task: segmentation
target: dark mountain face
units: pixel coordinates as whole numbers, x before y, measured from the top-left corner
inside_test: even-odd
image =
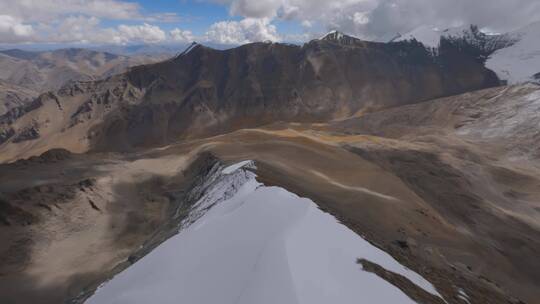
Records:
[[[131,84],[145,92],[142,103],[129,107],[106,122],[102,146],[110,147],[109,135],[114,132],[116,138],[126,138],[129,144],[142,145],[164,140],[220,133],[237,128],[254,126],[275,121],[314,121],[348,117],[368,111],[422,101],[434,98],[497,85],[499,81],[494,74],[475,61],[473,57],[456,50],[446,50],[435,56],[417,42],[379,43],[365,42],[351,37],[334,35],[320,40],[315,40],[303,46],[266,43],[255,43],[224,51],[210,49],[200,45],[172,60],[131,70],[126,76]]]
[[[498,50],[514,45],[514,44],[520,40],[509,34],[502,34],[490,35],[483,33],[476,25],[472,25],[467,29],[457,35],[453,34],[443,35],[440,40],[440,48],[445,49],[456,49],[471,56],[475,57],[477,61],[483,64],[490,58],[490,56]]]
[[[41,135],[30,140],[43,140],[43,147],[77,147],[77,151],[94,150],[124,150],[139,146],[151,146],[183,139],[219,134],[236,129],[254,127],[278,121],[295,122],[313,122],[340,119],[382,109],[498,85],[498,78],[472,56],[456,48],[442,49],[435,53],[415,41],[384,43],[367,42],[341,34],[335,34],[300,46],[271,43],[255,43],[228,50],[217,50],[197,45],[173,59],[155,64],[135,67],[128,72],[103,81],[70,84],[56,93],[39,98],[41,106],[14,110],[1,119],[3,132],[12,136],[3,140],[4,146],[31,128]],[[62,141],[47,138],[47,133],[57,138],[54,132],[63,132]],[[22,117],[35,115],[37,119],[26,119],[16,122]],[[65,143],[71,135],[73,142],[69,145]],[[87,142],[88,147],[81,147],[81,142]]]

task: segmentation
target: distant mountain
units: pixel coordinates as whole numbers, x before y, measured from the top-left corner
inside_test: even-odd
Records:
[[[24,153],[36,154],[53,147],[61,146],[73,151],[100,150],[122,150],[142,146],[152,146],[184,138],[193,138],[280,121],[321,121],[348,117],[375,110],[423,101],[430,99],[498,85],[498,78],[470,55],[452,48],[446,49],[435,55],[418,42],[375,43],[362,40],[337,32],[301,46],[275,43],[255,43],[228,50],[217,50],[201,45],[195,45],[175,58],[155,64],[139,66],[105,81],[77,82],[63,88],[59,92],[42,95],[26,108],[14,109],[1,118],[0,152],[4,158],[14,157],[3,149],[12,146],[39,147],[37,152],[32,147]],[[24,155],[20,149],[15,149],[18,158]]]
[[[175,44],[147,44],[125,45],[105,45],[97,47],[91,48],[96,51],[103,52],[108,52],[121,55],[130,56],[148,55],[151,56],[172,56],[176,55],[180,52],[188,47],[191,43],[179,43]],[[221,49],[221,50],[233,48],[239,45],[228,45],[209,43],[204,45],[206,45],[215,49]]]
[[[0,50],[0,115],[13,108],[33,99],[43,92],[57,90],[68,82],[77,81],[90,81],[106,77],[126,71],[128,67],[160,61],[172,56],[164,54],[126,56],[84,49],[69,48],[50,51],[32,51],[16,49]]]
[[[500,78],[506,80],[510,83],[518,83],[533,80],[540,71],[540,22],[536,22],[519,30],[509,33],[510,37],[516,41],[516,43],[508,47],[496,51],[486,63],[487,67],[496,72]]]
[[[391,41],[401,41],[412,40],[414,39],[422,43],[428,47],[438,47],[443,32],[437,28],[432,27],[424,25],[414,29],[409,32],[404,34],[398,33],[393,37]]]
[[[182,43],[183,44],[171,45],[150,45],[146,44],[134,45],[105,45],[97,47],[91,48],[94,50],[100,52],[107,52],[126,56],[143,55],[169,55],[171,56],[177,54],[179,50],[185,49],[188,44]]]
[[[129,68],[123,73],[91,81],[72,81],[0,116],[0,295],[3,303],[176,303],[180,299],[187,303],[370,303],[499,304],[536,303],[540,297],[540,215],[539,211],[540,191],[540,86],[533,83],[503,87],[496,75],[483,64],[499,46],[491,37],[471,28],[469,33],[444,36],[436,47],[427,47],[416,39],[383,43],[364,41],[336,31],[300,46],[280,43],[253,43],[223,51],[194,43],[166,61]],[[16,51],[2,55],[16,61],[33,55]],[[64,52],[65,61],[79,61],[77,52]]]
[[[0,51],[2,54],[15,58],[25,60],[32,60],[39,56],[40,53],[35,51],[31,51],[18,49],[7,49],[9,50],[4,50]]]
[[[426,45],[424,46],[435,48],[440,47],[441,39],[452,40],[461,40],[473,46],[475,46],[487,53],[491,52],[492,53],[499,49],[507,47],[515,43],[516,39],[510,34],[499,34],[485,33],[479,29],[477,25],[467,25],[465,26],[443,29],[426,26],[419,27],[405,34],[398,34],[392,41],[396,41],[416,40]]]
[[[463,48],[469,48],[469,52],[473,52],[477,53],[478,58],[485,62],[486,66],[497,74],[500,79],[512,84],[536,80],[535,75],[540,72],[540,43],[538,39],[540,36],[540,22],[537,22],[515,31],[503,34],[488,34],[481,32],[476,26],[467,26],[442,30],[425,26],[420,27],[404,35],[398,35],[395,41],[409,40],[414,39],[421,42],[428,47],[438,47],[443,40],[452,43],[458,47]]]
[[[0,79],[8,83],[23,87],[37,92],[41,92],[58,89],[68,81],[87,81],[105,77],[124,71],[131,66],[154,62],[165,59],[165,56],[135,56],[131,57],[119,55],[106,52],[100,52],[84,49],[69,48],[43,52],[36,52],[13,49],[0,51]]]

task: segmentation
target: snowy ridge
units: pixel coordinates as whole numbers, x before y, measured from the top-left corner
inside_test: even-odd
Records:
[[[192,51],[195,48],[200,45],[196,42],[192,42],[185,50],[176,56],[174,57],[177,58],[178,58],[186,55]]]
[[[225,168],[222,170],[222,174],[226,174],[226,175],[235,173],[235,172],[239,171],[239,169],[243,168],[256,169],[255,165],[253,161],[247,160],[248,161],[243,161],[229,166]]]
[[[374,274],[363,271],[355,260],[362,258],[378,264],[390,271],[403,275],[423,289],[436,296],[440,296],[432,285],[420,276],[401,265],[385,252],[375,247],[340,223],[332,216],[323,212],[309,199],[301,198],[279,187],[267,187],[257,182],[253,162],[244,162],[223,169],[220,165],[213,169],[207,185],[212,185],[195,206],[196,215],[193,223],[98,289],[86,303],[181,303],[200,304],[213,303],[232,304],[343,303],[415,303],[400,290]]]
[[[343,38],[344,36],[345,35],[336,30],[333,30],[331,31],[319,38],[319,40],[339,40]]]
[[[517,41],[514,36],[506,34],[492,34],[483,32],[475,26],[469,25],[470,26],[465,26],[450,28],[441,31],[438,27],[421,26],[406,34],[400,36],[394,41],[400,41],[416,39],[428,47],[435,48],[439,46],[442,38],[444,38],[452,40],[461,39],[465,41],[470,45],[475,47],[484,52],[491,53],[499,49],[509,47]]]
[[[395,38],[391,40],[391,42],[398,41],[402,41],[415,39],[422,43],[428,47],[438,47],[442,34],[444,33],[437,28],[426,26],[422,26],[415,29],[408,33],[402,35],[400,34]]]
[[[327,41],[337,43],[344,45],[352,45],[360,41],[360,39],[349,35],[346,35],[338,31],[335,31],[335,30],[330,32],[318,39],[316,40],[323,41]]]
[[[200,199],[194,204],[187,218],[184,219],[180,225],[181,229],[184,229],[199,219],[211,208],[215,205],[230,198],[235,195],[241,186],[250,180],[255,179],[255,174],[245,169],[255,169],[255,164],[251,161],[245,161],[230,166],[223,169],[219,164],[215,164],[212,168],[205,181],[201,184],[195,187],[192,191],[194,193],[204,193]]]
[[[397,38],[393,39],[393,41],[403,41],[415,39],[423,44],[427,47],[435,48],[439,46],[441,38],[446,37],[451,37],[456,38],[471,35],[471,26],[469,25],[463,26],[444,29],[439,29],[438,27],[434,27],[426,25],[423,25],[403,35],[399,34]]]

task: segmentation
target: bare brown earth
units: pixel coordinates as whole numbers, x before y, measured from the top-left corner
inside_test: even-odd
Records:
[[[277,123],[256,129],[244,129],[214,137],[184,141],[158,148],[123,154],[111,153],[74,154],[61,150],[53,150],[41,156],[0,166],[0,293],[4,303],[60,303],[76,298],[81,299],[101,282],[165,239],[177,220],[171,216],[173,210],[189,210],[186,194],[208,168],[208,151],[226,163],[249,159],[255,160],[260,181],[270,185],[278,185],[313,200],[324,210],[334,215],[350,228],[432,282],[448,303],[466,303],[458,295],[461,288],[469,295],[471,303],[540,303],[540,178],[538,154],[540,87],[533,85],[500,87],[364,115],[351,119],[321,124]],[[388,280],[421,303],[438,303],[398,276],[368,263],[363,268]]]

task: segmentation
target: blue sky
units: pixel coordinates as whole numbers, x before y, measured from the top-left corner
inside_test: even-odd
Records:
[[[181,0],[143,0],[138,2],[142,9],[143,13],[153,14],[164,13],[174,13],[178,15],[179,21],[175,22],[156,23],[166,30],[171,30],[176,27],[181,27],[191,30],[193,33],[201,35],[214,23],[225,20],[237,20],[242,19],[238,16],[231,16],[226,6],[208,2]]]
[[[178,27],[188,29],[198,36],[202,36],[212,24],[222,21],[240,21],[243,17],[239,15],[230,14],[229,6],[206,1],[180,0],[142,0],[138,1],[130,1],[136,3],[141,6],[142,12],[150,15],[154,14],[173,13],[177,15],[179,20],[172,22],[153,22],[165,30],[171,30]],[[286,35],[301,35],[304,31],[300,23],[293,20],[275,20],[273,23],[276,27],[279,33]],[[112,26],[118,25],[122,23],[127,23],[118,20],[107,20],[104,24]],[[137,21],[127,22],[136,25]]]
[[[15,44],[114,44],[118,45],[141,44],[168,44],[197,42],[234,45],[257,41],[274,41],[299,42],[306,41],[334,29],[368,40],[384,41],[398,33],[407,33],[418,28],[437,28],[441,29],[475,24],[497,32],[504,32],[514,30],[540,19],[540,1],[536,0],[315,0],[24,0],[0,0],[0,45]]]

